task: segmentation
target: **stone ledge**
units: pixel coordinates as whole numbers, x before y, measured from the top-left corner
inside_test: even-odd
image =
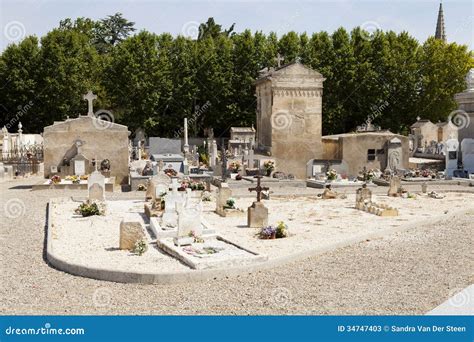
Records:
[[[415,229],[419,224],[418,222],[408,224],[403,226],[386,228],[380,231],[364,234],[339,242],[323,247],[313,249],[295,253],[282,257],[273,258],[263,262],[245,266],[238,266],[229,268],[205,270],[193,270],[178,272],[161,272],[156,273],[138,272],[125,272],[102,268],[95,268],[69,262],[57,256],[54,252],[52,244],[53,231],[51,228],[51,211],[53,200],[48,203],[46,257],[51,266],[57,269],[73,275],[85,277],[100,280],[123,283],[166,284],[184,283],[192,281],[202,281],[240,275],[267,270],[292,262],[307,258],[312,257],[354,244],[366,241],[368,239],[374,239],[379,238],[399,232]],[[448,219],[457,215],[464,214],[472,211],[472,209],[461,209],[441,217],[437,217],[425,220],[424,224],[431,224]]]

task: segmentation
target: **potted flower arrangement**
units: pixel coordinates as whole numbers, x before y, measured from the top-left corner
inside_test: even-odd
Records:
[[[264,162],[264,166],[263,164],[266,174],[266,176],[270,176],[272,171],[275,169],[275,165],[274,161],[269,160],[269,161]]]
[[[88,180],[89,176],[90,175],[81,175],[80,178],[80,180]]]
[[[61,181],[61,177],[59,175],[56,175],[52,176],[50,180],[51,182],[51,183],[55,184],[59,184]]]
[[[259,233],[259,237],[262,239],[275,239],[276,237],[277,229],[272,226],[268,226],[263,228],[262,228]]]
[[[143,184],[139,184],[137,187],[137,191],[146,191],[147,189],[145,185]]]
[[[232,161],[229,166],[230,171],[233,173],[238,173],[240,171],[241,165],[239,161]]]
[[[175,177],[177,176],[177,172],[173,169],[166,169],[165,168],[164,173],[170,177]]]
[[[233,198],[229,198],[226,202],[226,206],[225,204],[224,209],[235,209],[235,199]]]
[[[327,179],[330,183],[331,182],[337,179],[337,174],[336,170],[332,169],[330,170],[326,173]]]

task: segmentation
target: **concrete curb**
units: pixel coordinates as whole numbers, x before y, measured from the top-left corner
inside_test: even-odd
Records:
[[[271,259],[265,262],[249,265],[222,269],[202,270],[197,270],[189,269],[189,271],[181,272],[148,273],[138,272],[125,272],[101,268],[93,268],[83,265],[75,264],[63,259],[55,254],[52,241],[53,228],[52,227],[52,206],[55,202],[53,198],[49,203],[47,233],[46,256],[51,265],[58,269],[70,274],[94,279],[122,283],[165,284],[172,284],[223,278],[253,273],[270,269],[289,263],[315,256],[365,241],[369,239],[376,239],[399,232],[407,231],[416,228],[420,223],[419,221],[396,227],[392,227],[375,232],[365,234],[358,236],[324,247],[304,251],[281,257]],[[422,221],[423,225],[427,225],[446,220],[457,215],[465,214],[474,210],[472,209],[461,209],[446,215],[433,218]]]

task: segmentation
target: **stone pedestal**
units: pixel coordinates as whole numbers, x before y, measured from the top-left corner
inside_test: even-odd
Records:
[[[253,202],[253,203],[248,209],[248,227],[253,228],[260,228],[264,227],[268,225],[268,210],[264,205],[262,202]]]
[[[399,197],[401,194],[401,181],[399,177],[398,176],[394,176],[390,179],[389,188],[387,195],[393,197]]]
[[[133,250],[137,241],[145,238],[144,230],[140,222],[128,222],[122,221],[120,224],[120,241],[119,248],[122,250]]]
[[[232,197],[232,191],[228,185],[227,183],[222,183],[218,191],[216,203],[216,213],[221,216],[225,217],[226,215],[224,211],[224,207],[226,206],[227,202],[228,199]]]

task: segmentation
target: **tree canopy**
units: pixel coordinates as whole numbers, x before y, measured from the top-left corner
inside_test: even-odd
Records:
[[[197,135],[208,127],[213,127],[216,134],[226,134],[230,126],[249,126],[255,123],[256,100],[254,82],[262,68],[278,66],[277,55],[284,57],[283,65],[297,59],[324,75],[323,116],[323,134],[333,134],[351,131],[369,118],[375,123],[394,132],[406,132],[418,116],[435,122],[446,119],[456,105],[452,96],[465,88],[464,78],[469,68],[474,66],[473,56],[467,47],[430,38],[422,44],[405,32],[399,33],[378,31],[371,35],[357,27],[350,32],[341,27],[332,33],[325,32],[305,33],[288,32],[279,37],[273,32],[268,34],[246,30],[236,33],[233,25],[225,30],[211,18],[199,26],[198,37],[173,36],[167,33],[157,34],[145,31],[135,32],[134,24],[118,13],[97,21],[88,18],[66,19],[39,40],[31,36],[16,44],[9,45],[0,56],[0,112],[3,126],[15,118],[22,122],[25,132],[42,132],[43,127],[63,119],[85,113],[87,108],[82,96],[89,88],[99,95],[94,107],[112,110],[116,122],[128,125],[131,131],[142,127],[152,136],[173,136],[180,126],[184,117],[192,118],[191,133]],[[29,110],[20,110],[27,104],[31,104]]]

